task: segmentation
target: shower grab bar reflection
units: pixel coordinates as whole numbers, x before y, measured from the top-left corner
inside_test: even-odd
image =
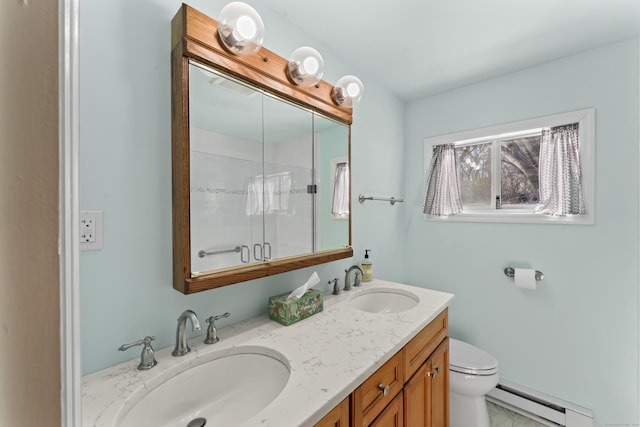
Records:
[[[363,204],[366,200],[381,201],[388,201],[392,206],[396,203],[400,203],[404,201],[403,199],[397,199],[393,197],[387,198],[382,198],[370,196],[365,196],[362,194],[360,194],[358,199],[361,204]]]
[[[227,253],[238,253],[242,250],[241,246],[237,246],[231,249],[215,250],[200,250],[198,253],[198,257],[202,258],[206,256],[222,254]]]

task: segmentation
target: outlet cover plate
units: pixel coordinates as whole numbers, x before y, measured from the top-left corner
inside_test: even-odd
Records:
[[[98,250],[103,248],[103,210],[80,210],[80,250]]]

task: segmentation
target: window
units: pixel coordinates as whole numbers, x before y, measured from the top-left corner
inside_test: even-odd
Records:
[[[464,132],[425,139],[425,173],[427,184],[425,206],[440,201],[458,198],[461,209],[434,210],[425,207],[425,220],[545,223],[550,222],[593,224],[593,108]],[[551,177],[577,173],[578,204],[572,204],[570,210],[556,209],[549,193],[557,193],[555,185],[549,184]],[[567,166],[548,157],[549,142],[556,139],[555,135],[578,135],[574,142],[578,149],[574,159],[579,166],[578,170],[571,165]],[[446,146],[453,147],[455,165],[451,167],[456,176],[433,178],[430,171],[440,166],[434,156],[434,148]],[[457,181],[457,194],[447,195],[447,188],[434,190],[435,182],[439,185],[444,181],[449,188],[456,186]],[[557,167],[569,169],[557,171]],[[569,185],[572,191],[577,185]]]
[[[468,210],[489,209],[531,209],[539,202],[539,184],[538,180],[540,143],[542,138],[542,129],[529,130],[520,136],[503,135],[494,137],[489,142],[474,142],[454,143],[459,188],[461,200],[464,208]]]

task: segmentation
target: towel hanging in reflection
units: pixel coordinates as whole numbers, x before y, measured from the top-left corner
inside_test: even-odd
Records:
[[[332,209],[332,214],[336,216],[349,216],[349,168],[348,162],[342,162],[336,164],[334,179],[334,185]]]
[[[289,208],[289,201],[291,189],[291,177],[290,171],[266,176],[257,176],[248,184],[247,189],[246,216],[283,212],[287,212]]]

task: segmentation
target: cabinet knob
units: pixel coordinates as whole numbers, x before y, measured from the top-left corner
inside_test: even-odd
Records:
[[[441,367],[439,365],[435,365],[432,371],[429,371],[427,375],[433,379],[434,381],[438,375],[441,371]]]
[[[378,389],[382,391],[383,395],[385,397],[389,395],[390,389],[390,385],[388,385],[384,386],[381,382],[378,386]]]

